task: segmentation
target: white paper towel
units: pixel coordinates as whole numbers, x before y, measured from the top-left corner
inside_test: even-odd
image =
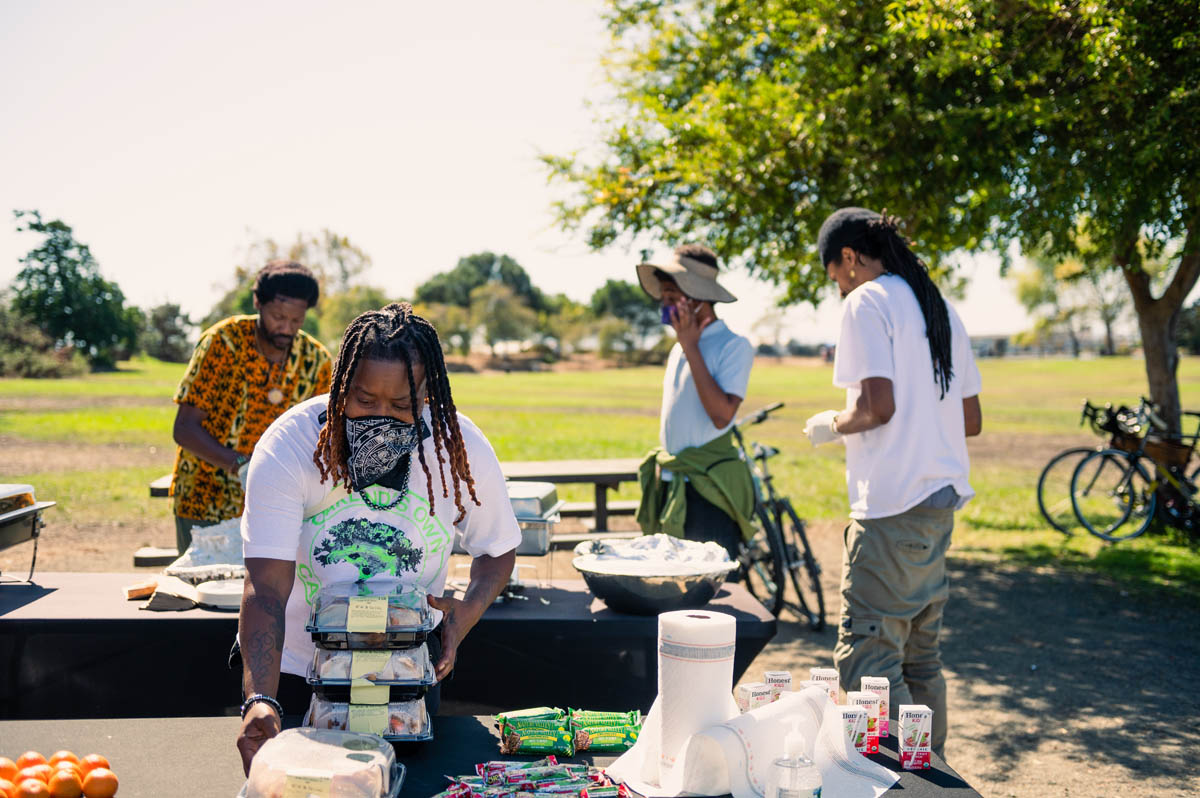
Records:
[[[823,776],[823,794],[843,798],[878,798],[898,779],[895,773],[857,753],[845,732],[840,712],[822,689],[808,688],[741,716],[734,708],[725,719],[689,737],[677,757],[668,782],[657,780],[658,739],[663,717],[658,699],[645,719],[642,735],[634,746],[606,770],[609,774],[649,798],[665,798],[682,795],[712,796],[730,793],[736,798],[762,798],[772,761],[783,754],[784,737],[796,721],[805,740],[805,754],[816,763]]]

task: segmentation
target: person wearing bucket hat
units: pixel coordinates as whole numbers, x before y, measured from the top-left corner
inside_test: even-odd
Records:
[[[808,420],[805,431],[814,445],[841,439],[845,444],[850,523],[845,529],[841,587],[842,609],[834,658],[842,684],[857,685],[862,676],[889,676],[893,717],[900,704],[921,703],[933,709],[933,750],[942,755],[947,732],[946,683],[942,673],[939,636],[948,590],[945,561],[956,511],[973,496],[965,438],[981,433],[980,379],[963,322],[942,296],[892,218],[861,208],[844,208],[829,216],[820,229],[818,249],[823,265],[845,300],[834,362],[833,385],[846,389],[846,409],[823,411]]]
[[[660,446],[647,454],[639,474],[643,492],[637,518],[645,534],[663,532],[687,539],[718,542],[736,559],[741,541],[754,533],[749,519],[753,509],[752,482],[748,471],[737,455],[730,429],[747,388],[754,352],[749,340],[733,332],[716,315],[714,303],[737,301],[735,296],[718,283],[718,259],[710,248],[690,243],[676,248],[671,259],[661,264],[642,263],[637,266],[638,279],[646,293],[661,304],[664,324],[671,325],[678,339],[668,355],[660,417]]]

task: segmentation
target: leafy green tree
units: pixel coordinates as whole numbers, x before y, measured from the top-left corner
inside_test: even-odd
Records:
[[[430,321],[436,329],[444,350],[455,351],[462,355],[469,354],[474,331],[469,310],[458,306],[439,303],[414,304],[414,312]]]
[[[323,296],[315,309],[317,319],[318,337],[333,353],[339,349],[346,328],[353,319],[365,312],[382,308],[392,301],[383,290],[376,287],[364,285],[355,285],[328,296]]]
[[[192,345],[189,340],[193,324],[177,303],[165,303],[152,308],[146,313],[141,336],[141,348],[150,356],[169,362],[183,363],[188,361],[192,353]]]
[[[1051,255],[1073,255],[1081,232],[1125,280],[1140,327],[1150,391],[1175,425],[1179,407],[1174,337],[1180,307],[1200,275],[1200,143],[1194,131],[1200,110],[1200,4],[1143,0],[1099,0],[1085,4],[1038,0],[864,0],[850,7],[840,0],[611,0],[607,18],[614,42],[606,61],[618,101],[592,157],[546,157],[551,174],[577,190],[556,206],[559,219],[598,248],[647,232],[666,240],[705,240],[724,258],[787,287],[787,300],[817,302],[829,284],[813,252],[820,223],[841,205],[861,205],[898,212],[923,255],[937,268],[955,251],[996,250],[1003,258],[1014,240],[1028,252],[1045,245]],[[1183,241],[1161,293],[1144,261],[1175,241]]]
[[[639,344],[643,343],[648,335],[660,329],[661,325],[660,305],[643,291],[640,285],[628,281],[609,279],[593,293],[590,302],[590,311],[598,318],[609,315],[625,321],[638,337]]]
[[[555,354],[559,359],[579,350],[583,340],[595,332],[596,320],[588,305],[577,302],[560,293],[547,298],[547,309],[539,315],[539,330],[544,330],[545,337],[553,340],[555,344]]]
[[[124,294],[116,283],[104,279],[88,246],[75,240],[71,227],[60,220],[45,222],[37,210],[29,211],[14,211],[18,232],[30,232],[42,236],[42,243],[20,259],[23,266],[12,284],[12,308],[20,315],[32,321],[58,345],[71,346],[86,358],[93,368],[112,368],[120,357],[136,351],[140,328],[137,311],[126,308]]]
[[[436,304],[456,305],[463,308],[471,308],[473,291],[484,284],[495,282],[509,287],[515,295],[522,298],[527,306],[536,312],[545,309],[545,298],[516,260],[507,255],[497,255],[491,252],[482,252],[460,258],[453,270],[435,275],[416,288],[416,301],[425,304]]]
[[[56,348],[55,341],[34,324],[9,307],[7,303],[0,301],[0,377],[49,378],[76,376],[86,373],[88,369],[86,360],[72,347]]]
[[[499,282],[489,282],[478,286],[471,293],[470,315],[473,327],[482,328],[485,339],[494,357],[496,344],[503,342],[524,339],[533,331],[537,320],[536,314],[510,286]]]

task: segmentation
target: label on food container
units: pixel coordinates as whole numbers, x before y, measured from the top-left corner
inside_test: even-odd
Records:
[[[287,772],[284,783],[281,798],[329,798],[331,791],[332,774],[328,772],[314,769],[294,769]]]
[[[348,720],[348,731],[382,735],[388,730],[388,707],[387,703],[376,705],[363,705],[351,703],[349,707]]]
[[[349,598],[347,621],[347,631],[353,632],[376,633],[386,632],[388,605],[387,596],[358,596]]]
[[[390,688],[386,685],[352,683],[350,690],[350,700],[352,704],[387,704],[390,696]]]
[[[369,674],[378,674],[386,668],[391,656],[391,652],[386,650],[356,650],[351,652],[351,665],[350,676],[352,680],[366,680]]]

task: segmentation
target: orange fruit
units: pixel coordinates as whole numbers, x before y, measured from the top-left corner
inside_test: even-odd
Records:
[[[60,750],[49,757],[48,762],[52,767],[56,766],[59,762],[65,761],[77,764],[79,763],[79,759],[73,752],[66,750]]]
[[[44,782],[37,779],[27,779],[20,782],[12,794],[12,798],[50,798],[49,786]]]
[[[75,773],[77,775],[82,779],[83,773],[79,764],[74,762],[66,761],[60,761],[52,765],[54,771],[56,772],[60,770],[68,770]]]
[[[41,780],[44,784],[48,782],[49,778],[53,773],[53,769],[44,763],[37,765],[32,765],[21,769],[17,775],[17,780],[18,784],[27,779],[36,779]]]
[[[19,769],[13,761],[5,757],[0,757],[0,778],[11,782]]]
[[[111,798],[116,794],[118,786],[117,776],[110,769],[103,767],[97,767],[86,774],[83,783],[83,790],[86,798]]]
[[[15,793],[16,787],[8,778],[0,778],[0,795],[4,798],[12,798]]]
[[[80,798],[83,794],[82,782],[78,775],[69,770],[62,769],[53,774],[48,784],[50,795],[54,798]]]
[[[91,771],[96,768],[104,768],[108,769],[111,767],[109,762],[103,755],[92,753],[82,758],[79,763],[81,770],[85,776]]]
[[[15,763],[18,770],[32,765],[41,764],[45,764],[47,761],[41,754],[35,751],[27,751],[18,757]]]

